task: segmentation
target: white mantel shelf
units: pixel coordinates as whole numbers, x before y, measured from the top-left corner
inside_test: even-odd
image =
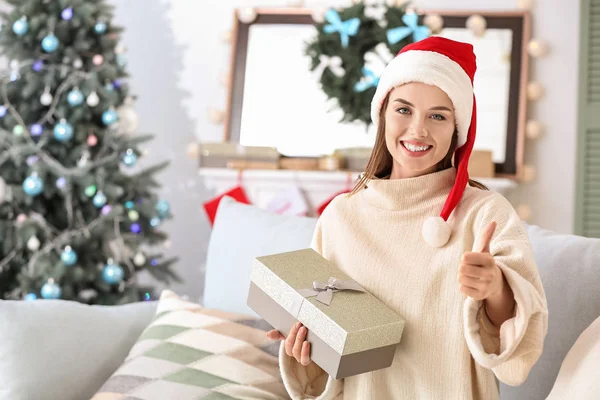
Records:
[[[297,185],[306,196],[309,205],[313,209],[336,193],[351,187],[360,174],[359,172],[330,171],[273,170],[256,170],[252,169],[240,171],[235,169],[221,168],[199,168],[199,174],[208,190],[213,191],[214,196],[226,192],[241,182],[252,203],[262,208],[266,208],[269,203],[276,194],[288,186]],[[516,188],[518,184],[513,180],[505,178],[473,178],[485,185],[491,190],[496,191],[506,196],[512,190]]]

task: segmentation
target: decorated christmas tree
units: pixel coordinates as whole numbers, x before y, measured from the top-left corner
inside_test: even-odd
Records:
[[[171,217],[169,204],[157,196],[158,183],[155,176],[168,162],[141,170],[136,163],[142,155],[140,145],[152,139],[152,135],[135,135],[137,120],[127,82],[127,60],[124,46],[118,42],[123,29],[112,24],[113,6],[101,0],[8,0],[11,10],[1,15],[0,49],[7,61],[8,68],[0,77],[0,299],[49,299],[58,298],[96,304],[119,304],[154,298],[151,288],[139,285],[139,272],[146,270],[157,279],[166,283],[178,279],[172,270],[175,259],[166,259],[153,249],[168,238],[160,229],[162,221]]]

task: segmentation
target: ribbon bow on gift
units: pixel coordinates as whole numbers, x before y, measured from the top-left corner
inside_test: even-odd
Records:
[[[360,18],[353,18],[346,21],[342,21],[340,15],[335,9],[331,9],[326,12],[324,16],[326,20],[331,25],[327,25],[323,28],[325,33],[332,34],[330,33],[339,32],[341,37],[341,42],[343,47],[347,47],[349,43],[349,36],[356,36],[360,25]]]
[[[313,282],[313,289],[301,289],[297,291],[305,298],[316,296],[318,301],[326,305],[330,305],[333,297],[333,293],[338,291],[349,290],[364,292],[366,291],[357,283],[353,280],[342,281],[334,277],[330,277],[327,283],[323,283],[316,281]]]
[[[323,54],[319,56],[320,62],[314,72],[318,79],[320,79],[325,69],[329,68],[332,73],[337,77],[343,77],[345,74],[345,70],[342,66],[343,61],[339,56],[335,56],[331,57]]]
[[[394,44],[399,42],[408,36],[412,33],[414,41],[417,42],[426,38],[429,36],[429,28],[426,26],[418,26],[418,15],[415,13],[405,14],[402,18],[403,22],[408,26],[402,27],[392,28],[387,31],[387,38],[389,43]]]

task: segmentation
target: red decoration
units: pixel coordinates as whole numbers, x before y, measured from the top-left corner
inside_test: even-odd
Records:
[[[238,185],[230,190],[203,204],[206,213],[209,219],[211,226],[213,225],[219,204],[223,197],[227,196],[231,197],[237,201],[244,204],[251,204],[251,203],[242,186]]]

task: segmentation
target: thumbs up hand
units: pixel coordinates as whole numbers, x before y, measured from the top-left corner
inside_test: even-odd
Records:
[[[462,257],[458,275],[458,281],[461,292],[466,295],[476,300],[483,300],[492,297],[498,297],[503,291],[505,282],[502,271],[495,263],[494,257],[490,253],[490,242],[496,227],[496,222],[490,222],[486,227],[474,248],[475,252],[465,252]]]

